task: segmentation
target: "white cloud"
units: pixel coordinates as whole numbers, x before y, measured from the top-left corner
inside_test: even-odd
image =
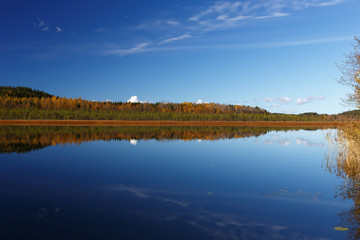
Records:
[[[291,99],[287,97],[280,97],[282,98],[278,98],[277,101],[277,102],[281,103],[285,103],[286,104],[292,101],[291,100]]]
[[[159,44],[169,43],[172,42],[182,40],[187,38],[191,38],[191,35],[187,34],[182,34],[184,35],[179,35],[181,36],[166,39],[158,43]]]
[[[200,99],[198,99],[196,103],[196,104],[200,104],[204,103],[207,104],[209,102],[204,102]]]
[[[305,104],[310,102],[314,100],[322,100],[325,98],[322,96],[311,96],[307,97],[303,98],[304,99],[299,98],[296,100],[296,104],[299,105]]]
[[[137,96],[132,96],[131,98],[127,100],[127,102],[132,103],[140,103],[140,101]]]
[[[268,103],[272,102],[275,100],[272,98],[264,98],[264,101]]]
[[[274,104],[272,105],[270,106],[272,107],[279,107],[279,104]]]
[[[58,25],[56,28],[56,32],[62,32],[63,31]]]
[[[139,100],[137,96],[131,96],[131,98],[126,101],[129,103],[152,103],[148,101],[143,101]]]
[[[177,21],[169,20],[165,22],[169,25],[177,25],[181,24]]]

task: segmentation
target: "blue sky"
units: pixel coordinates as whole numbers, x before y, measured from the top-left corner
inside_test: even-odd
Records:
[[[337,83],[341,74],[336,65],[345,60],[344,55],[352,51],[353,37],[359,35],[360,17],[360,0],[263,0],[213,1],[168,0],[146,1],[136,0],[120,1],[33,1],[1,0],[0,8],[0,85],[27,86],[61,96],[103,101],[107,99],[115,101],[127,101],[132,95],[143,101],[194,102],[198,101],[259,106],[272,112],[297,113],[314,111],[320,113],[337,113],[350,109],[341,105],[341,98],[351,90]]]

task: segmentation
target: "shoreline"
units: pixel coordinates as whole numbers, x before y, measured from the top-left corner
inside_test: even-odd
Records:
[[[317,127],[322,128],[331,127],[335,127],[339,126],[343,122],[314,122],[306,121],[308,122],[294,121],[160,121],[156,120],[152,121],[135,121],[113,120],[0,120],[0,125],[11,126],[21,125],[40,126],[108,126],[215,126],[238,126],[261,127]]]

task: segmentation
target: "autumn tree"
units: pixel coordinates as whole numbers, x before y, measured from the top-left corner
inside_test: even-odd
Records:
[[[352,105],[360,109],[360,37],[354,37],[355,43],[353,47],[353,51],[346,55],[346,59],[339,67],[343,75],[338,81],[342,84],[348,86],[352,88],[352,93],[348,93],[344,101],[347,105]]]

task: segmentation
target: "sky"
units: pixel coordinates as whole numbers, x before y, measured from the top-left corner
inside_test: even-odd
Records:
[[[333,114],[353,109],[340,101],[352,90],[337,83],[342,74],[337,65],[342,63],[353,48],[354,36],[360,36],[360,0],[229,0],[201,1],[179,0],[108,0],[98,1],[84,0],[38,1],[0,0],[0,85],[30,87],[63,97],[102,101],[125,101],[132,99],[149,102],[209,102],[258,106],[271,112],[292,113],[314,112]]]

